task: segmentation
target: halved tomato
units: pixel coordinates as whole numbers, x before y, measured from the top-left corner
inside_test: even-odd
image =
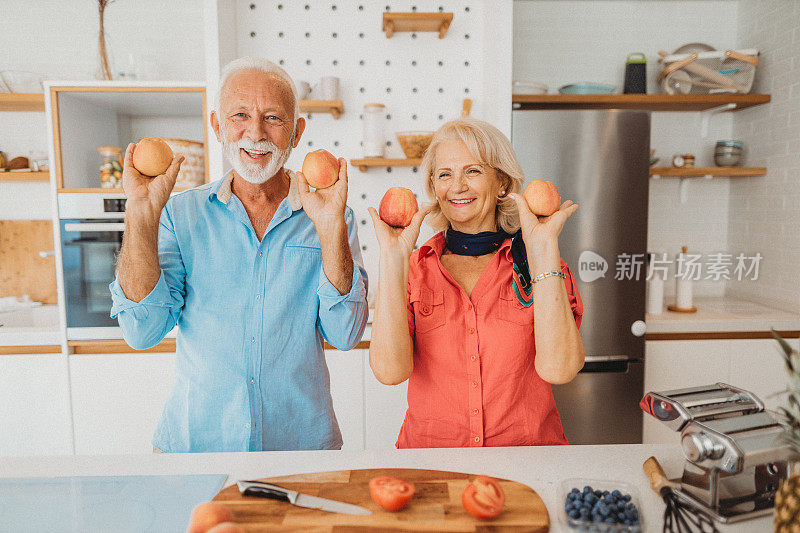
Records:
[[[474,517],[480,519],[490,519],[499,515],[502,511],[505,501],[505,495],[502,488],[496,480],[490,477],[481,475],[476,477],[474,481],[467,485],[462,495],[462,505],[467,512]]]
[[[413,484],[397,478],[388,476],[379,476],[381,477],[372,478],[369,483],[371,498],[382,508],[389,511],[398,511],[405,507],[412,497],[416,489]]]

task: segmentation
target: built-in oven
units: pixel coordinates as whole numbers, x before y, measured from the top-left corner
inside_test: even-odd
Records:
[[[59,205],[62,265],[68,339],[79,339],[111,337],[109,328],[118,328],[117,321],[110,318],[111,298],[108,286],[114,280],[116,260],[121,246],[124,229],[124,216],[125,198],[113,193],[112,198],[94,194],[59,194]]]

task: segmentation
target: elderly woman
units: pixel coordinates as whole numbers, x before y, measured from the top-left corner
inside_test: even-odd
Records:
[[[448,122],[437,131],[421,165],[428,193],[436,202],[416,214],[409,228],[390,228],[370,209],[380,246],[379,282],[369,356],[372,371],[383,384],[398,384],[408,379],[408,409],[396,444],[397,448],[544,445],[567,444],[550,386],[571,381],[584,364],[584,347],[578,330],[583,310],[571,271],[559,254],[558,237],[565,222],[579,207],[567,200],[549,217],[536,217],[519,193],[524,176],[507,137],[488,123],[470,119]],[[422,221],[430,213],[433,227],[442,230],[414,252]]]

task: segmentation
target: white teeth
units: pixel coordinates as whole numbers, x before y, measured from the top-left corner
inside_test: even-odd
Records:
[[[471,202],[475,199],[460,200],[456,200],[454,199],[449,201],[453,202],[451,203],[462,204],[466,204]]]
[[[264,155],[270,152],[267,151],[264,151],[248,149],[242,149],[247,153],[253,155]]]

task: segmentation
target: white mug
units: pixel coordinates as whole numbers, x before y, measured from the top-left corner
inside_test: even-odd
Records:
[[[332,76],[321,77],[320,84],[320,89],[322,100],[339,100],[339,78]]]
[[[311,91],[311,87],[308,81],[299,81],[297,85],[298,97],[299,100],[307,99]]]

